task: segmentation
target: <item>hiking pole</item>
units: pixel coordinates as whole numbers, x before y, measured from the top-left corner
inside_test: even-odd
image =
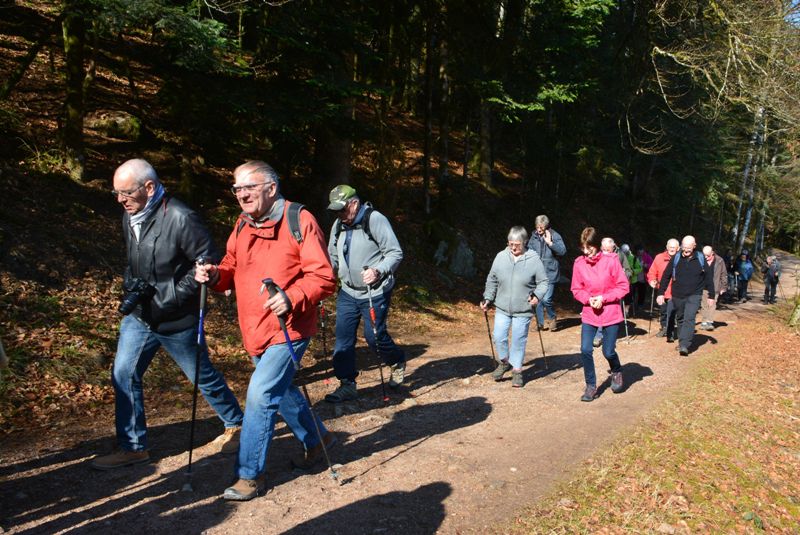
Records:
[[[326,318],[327,314],[323,303],[321,301],[319,304],[319,309],[320,325],[322,332],[323,355],[323,359],[327,362],[327,348],[326,325]],[[326,385],[330,383],[330,369],[329,367],[327,375],[323,381]]]
[[[369,302],[369,314],[372,326],[372,329],[375,342],[375,353],[378,361],[382,393],[384,403],[388,402],[389,398],[386,393],[383,371],[383,362],[380,354],[378,336],[376,322],[376,314],[373,305],[371,285],[367,285],[368,298]],[[368,266],[363,266],[363,270],[369,269]]]
[[[626,343],[630,344],[629,334],[628,330],[627,319],[624,301],[621,301],[621,306],[623,314],[625,328],[626,336]]]
[[[655,287],[652,287],[651,299],[649,315],[648,330],[648,334],[650,334],[653,315],[654,302],[655,296]]]
[[[490,327],[488,316],[488,311],[485,310],[483,311],[484,315],[487,329],[487,333],[489,337],[490,343],[490,347],[492,355],[493,361],[497,361],[496,355],[495,355],[493,338]]]
[[[193,448],[198,391],[200,361],[202,349],[204,344],[204,321],[207,299],[207,287],[206,283],[202,283],[200,289],[200,300],[199,315],[197,333],[197,342],[195,364],[191,422],[190,426],[189,449],[188,464],[185,476],[186,480],[181,490],[190,492],[194,490],[191,483]],[[196,261],[196,266],[201,266],[205,264],[205,259],[199,256]]]
[[[313,410],[309,394],[305,383],[301,383],[301,387],[308,404],[316,432],[318,438],[332,478],[338,483],[338,473],[333,467],[328,454],[317,418]],[[284,316],[278,316],[279,324],[284,336],[295,371],[299,372],[301,368],[300,364],[300,360],[295,351],[286,324]],[[290,302],[284,291],[278,286],[274,282],[271,278],[265,278],[262,281],[261,293],[266,288],[271,298],[278,293],[279,293],[286,303]]]
[[[548,362],[543,343],[541,332],[541,327],[539,323],[538,318],[535,307],[533,307],[533,315],[535,319],[536,323],[536,328],[540,342],[540,345],[545,365],[545,370],[549,370]],[[544,306],[543,309],[544,312]]]

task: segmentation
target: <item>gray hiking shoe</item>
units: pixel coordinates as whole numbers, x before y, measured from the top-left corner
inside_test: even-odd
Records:
[[[340,381],[340,386],[334,391],[325,396],[325,401],[332,403],[338,403],[346,401],[354,400],[358,398],[358,394],[355,382],[344,379]]]
[[[611,372],[611,385],[610,387],[613,393],[619,393],[623,390],[624,386],[623,377],[621,370],[620,372]]]
[[[496,381],[500,381],[503,377],[512,367],[507,361],[501,361],[498,365],[496,369],[492,373],[492,378]]]
[[[399,386],[403,383],[405,375],[406,361],[402,361],[397,363],[390,366],[390,377],[388,383],[390,387],[395,388]]]
[[[585,391],[581,397],[580,400],[584,402],[589,402],[593,401],[596,397],[597,393],[597,388],[592,385],[586,385]]]
[[[512,371],[512,387],[516,388],[520,388],[524,386],[524,382],[521,370],[520,372]]]

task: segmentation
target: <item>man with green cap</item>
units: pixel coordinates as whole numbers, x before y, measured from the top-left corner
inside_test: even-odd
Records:
[[[360,320],[364,318],[364,334],[368,344],[391,369],[389,385],[396,388],[403,382],[405,371],[405,354],[393,341],[387,330],[386,324],[392,291],[395,283],[394,274],[404,255],[388,219],[369,204],[361,202],[354,188],[345,184],[336,186],[330,193],[328,209],[338,216],[332,228],[328,246],[328,250],[334,270],[342,283],[338,293],[336,311],[336,338],[333,355],[333,369],[341,384],[336,390],[325,397],[326,401],[336,403],[357,399],[356,378],[358,374],[356,367],[355,343]],[[374,331],[370,315],[371,305],[375,312]]]

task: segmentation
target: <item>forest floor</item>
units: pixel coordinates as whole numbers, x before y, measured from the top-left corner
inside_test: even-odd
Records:
[[[524,389],[512,389],[509,378],[496,384],[489,375],[493,368],[485,321],[477,307],[464,307],[450,322],[443,318],[420,334],[401,321],[394,329],[395,338],[408,352],[407,383],[385,404],[381,401],[378,371],[370,354],[361,350],[360,399],[337,407],[319,400],[336,385],[324,383],[324,368],[310,377],[309,390],[315,409],[340,441],[330,454],[338,467],[339,485],[323,465],[310,475],[289,469],[289,460],[301,448],[281,422],[268,457],[268,494],[246,503],[223,502],[220,495],[232,479],[233,457],[213,453],[207,445],[222,428],[207,406],[201,403],[191,491],[181,491],[186,479],[188,428],[186,407],[159,407],[148,412],[152,463],[109,472],[92,471],[88,460],[113,448],[113,422],[78,418],[44,433],[13,432],[0,440],[0,527],[9,533],[201,532],[206,533],[453,533],[504,531],[524,509],[554,490],[554,485],[580,473],[591,456],[604,456],[619,438],[631,433],[659,402],[676,394],[705,362],[719,357],[745,325],[763,321],[772,307],[760,303],[762,288],[755,282],[750,288],[751,302],[723,306],[716,314],[716,331],[698,331],[690,357],[681,357],[664,338],[656,338],[657,320],[650,326],[646,314],[629,321],[629,339],[619,339],[618,348],[625,376],[625,391],[614,395],[604,381],[599,398],[590,404],[578,401],[584,385],[579,353],[579,319],[574,312],[562,311],[559,331],[541,333],[547,357],[542,357],[538,335],[532,329],[527,348]],[[798,259],[783,255],[784,274],[795,273]],[[240,399],[244,399],[244,378],[228,377]],[[786,275],[782,289],[793,298],[796,283]],[[606,366],[596,350],[597,378],[604,379]]]

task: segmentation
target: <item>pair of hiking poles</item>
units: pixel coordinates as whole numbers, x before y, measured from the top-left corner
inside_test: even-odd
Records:
[[[494,342],[488,317],[488,310],[483,311],[489,339],[492,356],[494,362],[499,362],[494,351]],[[543,339],[541,333],[541,327],[534,309],[534,316],[536,323],[536,328],[540,342],[541,350],[545,365],[545,369],[549,370],[548,362],[543,343]]]
[[[206,313],[208,292],[207,283],[202,283],[200,290],[200,306],[198,318],[197,339],[193,393],[189,443],[189,454],[187,468],[185,476],[186,480],[182,487],[183,491],[193,491],[192,482],[192,467],[194,439],[199,383],[199,370],[202,351],[205,344],[204,322]],[[331,463],[319,424],[319,420],[314,413],[306,384],[302,382],[301,387],[309,407],[317,436],[329,469],[332,479],[338,482],[338,474]],[[296,353],[289,334],[284,316],[278,316],[279,324],[282,331],[296,372],[301,369],[300,360]],[[288,299],[284,291],[273,282],[272,278],[262,279],[262,290],[267,289],[271,297],[279,293],[288,304]],[[204,259],[200,258],[195,262],[199,265],[204,264]]]

